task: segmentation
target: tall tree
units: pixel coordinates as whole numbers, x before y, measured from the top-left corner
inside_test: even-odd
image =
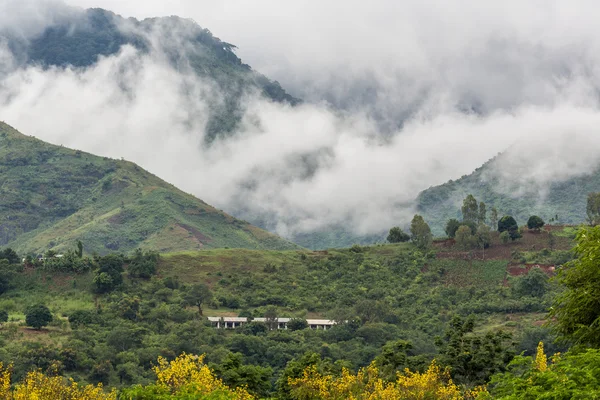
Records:
[[[183,297],[183,301],[184,305],[193,306],[197,306],[199,315],[202,316],[203,314],[203,310],[202,308],[203,304],[211,300],[213,296],[208,286],[202,283],[198,283],[200,284],[195,284],[187,289]]]
[[[576,245],[574,249],[577,258],[566,265],[559,272],[558,279],[566,289],[555,297],[553,305],[550,309],[550,321],[554,321],[554,328],[562,337],[578,344],[599,348],[600,344],[600,289],[600,226],[580,228],[576,236]]]
[[[433,238],[430,227],[425,221],[422,216],[417,214],[413,218],[410,228],[412,242],[421,250],[427,250],[431,246]]]
[[[600,224],[600,192],[593,192],[588,194],[586,211],[589,224],[593,226]],[[555,219],[558,220],[558,215],[556,215]]]
[[[447,236],[452,238],[455,237],[457,231],[461,224],[457,219],[453,218],[449,220],[448,219],[445,230]]]
[[[470,228],[465,225],[461,225],[456,232],[455,238],[457,246],[461,249],[466,251],[475,247],[476,241],[475,237],[473,236]]]
[[[487,213],[486,206],[484,202],[480,202],[479,204],[478,223],[481,224],[485,224],[487,219]]]
[[[83,244],[79,239],[77,242],[77,256],[80,258],[84,257],[83,256]]]
[[[463,217],[463,221],[476,223],[478,219],[479,215],[479,209],[478,202],[472,194],[470,194],[463,200],[463,204],[461,208],[462,213]]]
[[[490,217],[490,221],[492,230],[496,230],[497,229],[498,219],[498,212],[496,208],[494,207],[492,207]]]

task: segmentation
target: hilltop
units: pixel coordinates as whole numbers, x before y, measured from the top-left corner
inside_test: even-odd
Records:
[[[478,201],[482,201],[486,204],[488,211],[495,206],[500,216],[511,215],[517,220],[519,225],[525,225],[530,215],[538,215],[547,222],[553,219],[553,223],[571,224],[585,223],[587,194],[600,191],[600,170],[593,171],[589,174],[572,177],[563,181],[550,183],[544,186],[542,194],[536,190],[531,190],[515,179],[513,183],[510,179],[504,176],[502,182],[495,170],[502,154],[487,162],[472,173],[455,180],[451,180],[444,184],[432,187],[420,193],[417,199],[417,212],[423,215],[436,235],[443,236],[446,222],[451,218],[462,218],[460,209],[464,198],[469,194],[473,194]]]
[[[126,19],[110,11],[97,8],[84,10],[67,7],[44,29],[28,38],[9,30],[0,31],[0,37],[6,40],[18,66],[32,65],[44,68],[57,67],[89,67],[96,63],[99,58],[115,55],[126,45],[132,46],[142,54],[151,54],[166,59],[173,68],[184,74],[191,73],[202,79],[209,85],[214,85],[214,89],[202,94],[209,105],[210,116],[206,128],[206,140],[208,144],[214,139],[232,134],[244,112],[243,100],[246,95],[257,93],[270,100],[291,105],[297,105],[301,101],[287,93],[278,83],[255,71],[235,54],[236,46],[221,40],[191,20],[178,17],[149,18],[139,21],[133,18]]]
[[[83,241],[86,251],[104,254],[110,252],[128,252],[138,247],[164,252],[225,247],[234,247],[258,249],[293,249],[297,246],[261,229],[235,218],[176,188],[130,162],[99,157],[83,152],[49,144],[32,137],[25,136],[4,123],[0,124],[0,244],[15,248],[20,253],[42,253],[49,249],[60,251],[73,247],[77,240]]]

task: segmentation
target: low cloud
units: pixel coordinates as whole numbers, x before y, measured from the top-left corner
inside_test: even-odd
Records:
[[[496,162],[494,171],[506,184],[497,189],[514,191],[513,183],[540,191],[550,182],[589,172],[598,165],[600,157],[597,129],[600,119],[597,101],[598,73],[595,53],[580,49],[595,49],[597,41],[582,42],[595,31],[586,25],[563,37],[546,27],[534,41],[533,29],[547,26],[552,9],[531,23],[499,9],[497,19],[473,2],[465,2],[483,14],[481,33],[470,18],[452,34],[459,15],[451,12],[444,24],[437,8],[430,12],[411,2],[406,15],[389,2],[375,2],[376,15],[369,16],[347,40],[367,37],[352,54],[351,43],[341,43],[338,57],[334,57],[335,47],[318,47],[313,32],[306,32],[307,45],[298,50],[288,50],[288,63],[271,55],[278,43],[263,54],[261,72],[271,73],[311,100],[296,108],[271,102],[251,93],[244,99],[245,116],[234,138],[203,144],[210,105],[221,97],[214,84],[182,69],[175,71],[162,54],[163,34],[148,32],[155,45],[152,52],[142,54],[128,45],[116,55],[102,58],[88,69],[27,67],[7,73],[0,82],[0,118],[24,132],[51,142],[111,157],[129,159],[185,190],[226,211],[237,211],[242,217],[265,216],[269,227],[286,236],[341,224],[360,234],[381,232],[392,225],[408,223],[414,212],[414,199],[421,190],[467,174],[502,151],[510,150]],[[368,27],[375,27],[384,3],[399,14],[401,37],[380,37],[378,29],[370,33]],[[308,52],[314,44],[315,56],[300,63],[297,53]],[[270,53],[274,62],[291,68],[286,74],[267,62]],[[323,15],[316,17],[318,28],[333,11],[326,7]],[[328,42],[340,36],[330,23]],[[0,64],[11,62],[6,50],[0,53]],[[566,21],[560,20],[550,27],[564,27]],[[240,6],[233,16],[249,6]],[[238,44],[227,36],[221,39]]]

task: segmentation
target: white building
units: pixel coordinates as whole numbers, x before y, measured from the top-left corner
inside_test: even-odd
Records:
[[[250,322],[260,322],[277,324],[277,329],[287,329],[287,324],[293,318],[277,318],[273,320],[267,321],[267,319],[262,317],[250,319],[243,317],[207,317],[211,324],[218,329],[224,328],[227,329],[231,329],[238,328]],[[331,320],[317,319],[306,319],[309,328],[314,329],[321,329],[325,330],[330,328],[337,323]]]

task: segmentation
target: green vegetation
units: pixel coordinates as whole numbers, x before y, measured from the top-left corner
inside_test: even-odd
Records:
[[[390,243],[397,243],[406,242],[408,241],[412,238],[400,228],[398,227],[394,227],[392,228],[391,228],[388,235],[387,240]]]
[[[45,305],[41,304],[37,304],[27,308],[25,311],[26,320],[25,321],[27,325],[39,330],[43,327],[47,325],[52,321],[52,315],[49,309]]]
[[[412,242],[421,250],[427,250],[430,248],[433,238],[429,225],[424,221],[423,217],[419,215],[415,215],[411,223],[410,229],[411,235],[410,237]]]
[[[531,229],[536,231],[539,232],[541,228],[545,225],[545,223],[539,216],[533,215],[528,220],[527,225],[528,229]]]
[[[504,216],[499,220],[498,225],[498,231],[502,233],[503,232],[507,232],[511,240],[515,240],[523,236],[519,231],[519,228],[515,219],[511,216]]]
[[[81,252],[105,254],[111,252],[129,252],[139,247],[162,252],[224,247],[240,247],[260,249],[291,249],[297,247],[276,236],[230,216],[179,190],[131,163],[98,157],[82,152],[48,144],[34,138],[25,136],[0,122],[0,245],[8,245],[22,254],[44,255],[48,249],[61,253],[77,247],[78,240],[83,243]]]
[[[52,258],[24,267],[4,265],[22,272],[10,278],[8,290],[0,298],[0,309],[8,310],[9,322],[0,328],[0,339],[5,345],[0,353],[0,362],[14,362],[14,379],[22,379],[28,370],[60,365],[60,373],[82,382],[120,387],[151,382],[154,378],[151,367],[160,354],[170,359],[181,353],[206,354],[206,361],[229,387],[246,384],[251,394],[285,396],[284,376],[297,378],[305,366],[315,361],[336,374],[344,367],[356,370],[376,360],[388,376],[405,367],[423,371],[433,358],[454,368],[456,382],[472,385],[484,382],[495,372],[505,372],[508,361],[521,350],[532,355],[539,340],[553,338],[547,329],[526,330],[532,322],[541,320],[557,288],[543,281],[543,293],[527,275],[511,278],[507,287],[506,260],[467,260],[447,258],[441,253],[419,251],[415,244],[401,243],[368,247],[361,246],[324,252],[218,249],[157,255],[144,251],[135,251],[126,256],[77,257],[77,251],[59,266]],[[254,322],[232,331],[212,328],[200,315],[294,318],[288,330],[269,330],[269,323]],[[46,304],[55,318],[37,336],[21,325],[28,305]],[[342,322],[328,331],[306,329],[306,318],[331,318]],[[139,263],[156,261],[150,278],[139,276]],[[108,274],[114,284],[107,290],[98,290],[97,276]],[[477,355],[473,360],[457,357],[467,349]],[[495,238],[490,249],[501,245]],[[80,269],[78,260],[88,267]]]
[[[476,198],[485,203],[489,212],[489,220],[493,230],[499,215],[512,215],[520,225],[525,225],[530,215],[538,215],[545,221],[554,224],[579,224],[586,221],[587,199],[590,192],[600,192],[600,170],[593,171],[588,175],[577,176],[564,181],[551,183],[544,187],[544,196],[542,202],[538,191],[528,191],[517,183],[501,181],[494,171],[496,159],[492,159],[470,174],[444,184],[427,189],[420,193],[417,199],[417,212],[427,220],[431,227],[434,234],[440,236],[444,234],[444,228],[447,221],[452,218],[461,218],[461,206],[465,197],[471,194]],[[494,208],[496,212],[494,219]]]

